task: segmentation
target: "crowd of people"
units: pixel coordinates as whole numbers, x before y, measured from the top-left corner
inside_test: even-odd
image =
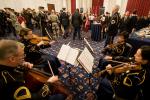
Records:
[[[130,34],[134,31],[146,27],[150,24],[150,14],[146,17],[138,17],[136,9],[130,16],[128,10],[122,18],[119,13],[119,6],[115,6],[112,11],[112,17],[108,11],[103,15],[99,16],[87,13],[83,14],[80,13],[79,9],[76,9],[74,13],[70,14],[64,7],[58,14],[53,10],[50,12],[44,10],[44,7],[39,7],[39,11],[37,12],[33,9],[28,8],[19,13],[13,9],[9,8],[4,8],[5,10],[0,10],[0,21],[1,19],[0,28],[0,74],[0,98],[3,100],[25,100],[29,99],[36,100],[74,100],[74,95],[72,91],[62,83],[59,79],[60,74],[58,69],[62,64],[57,57],[49,54],[45,54],[39,51],[43,49],[51,47],[51,40],[57,40],[61,35],[65,39],[69,37],[71,33],[70,29],[74,29],[72,38],[74,41],[78,35],[79,41],[82,40],[82,36],[81,31],[87,32],[91,29],[91,25],[95,22],[99,23],[102,27],[101,31],[106,37],[104,49],[102,51],[103,57],[99,61],[98,67],[100,71],[107,70],[99,76],[100,81],[99,85],[99,89],[95,91],[97,96],[96,99],[99,100],[106,100],[104,99],[113,100],[148,100],[149,96],[148,89],[149,91],[150,77],[150,46],[143,46],[139,48],[133,57],[130,56],[132,47],[133,46],[126,42]],[[48,76],[41,85],[36,88],[31,87],[31,83],[35,80],[30,79],[30,81],[28,81],[31,76],[37,77],[37,81],[39,78],[32,73],[35,72],[45,77]],[[32,33],[35,28],[41,30],[42,38],[36,34]],[[13,34],[16,38],[15,40],[7,39],[10,34]],[[116,41],[114,42],[114,37],[116,37]],[[52,75],[49,76],[50,71]],[[27,76],[31,74],[28,78]]]
[[[43,36],[47,35],[47,33],[51,34],[52,38],[56,39],[58,37],[62,35],[63,35],[64,38],[69,37],[71,33],[74,28],[73,39],[74,39],[78,33],[78,39],[82,39],[80,30],[87,32],[91,29],[91,25],[94,22],[100,23],[102,27],[101,31],[106,38],[106,41],[105,46],[113,42],[113,38],[115,37],[118,32],[127,31],[128,33],[127,35],[136,30],[138,30],[149,25],[150,19],[150,14],[141,17],[137,15],[137,9],[132,12],[127,11],[121,18],[121,16],[118,11],[119,11],[119,6],[115,6],[112,11],[112,15],[111,16],[109,12],[107,12],[102,15],[95,15],[91,13],[93,12],[87,13],[81,13],[77,8],[74,13],[70,14],[72,13],[66,11],[66,8],[61,8],[63,9],[59,11],[61,12],[55,12],[53,9],[51,12],[44,9],[44,7],[40,6],[38,12],[35,11],[35,9],[29,9],[31,8],[24,9],[20,12],[16,12],[14,9],[8,8],[0,9],[0,18],[1,22],[0,27],[1,37],[3,37],[7,36],[12,33],[16,36],[19,32],[21,28],[21,27],[25,27],[29,28],[33,30],[36,29],[40,29],[41,32]]]

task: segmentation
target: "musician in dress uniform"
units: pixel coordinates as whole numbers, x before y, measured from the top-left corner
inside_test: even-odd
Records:
[[[126,43],[126,32],[122,32],[117,35],[116,43],[112,45],[109,45],[102,50],[102,52],[104,55],[104,57],[102,58],[100,58],[98,66],[101,69],[99,70],[103,70],[105,69],[107,65],[111,63],[114,66],[118,64],[118,63],[110,61],[109,60],[122,61],[126,61],[130,60],[128,59],[131,49],[130,45]],[[100,86],[98,92],[98,97],[102,99],[100,100],[105,100],[107,96],[107,99],[112,99],[113,93],[113,91],[110,84],[109,80],[105,77],[104,78],[102,77],[100,82]]]
[[[132,64],[122,64],[124,65],[118,68],[114,68],[114,70],[111,65],[109,65],[106,67],[107,71],[111,76],[108,78],[112,81],[111,82],[114,92],[115,95],[114,96],[115,100],[145,100],[147,99],[143,97],[143,94],[149,94],[144,90],[149,87],[148,85],[144,84],[149,82],[149,73],[147,69],[149,69],[150,57],[147,55],[150,55],[150,46],[144,46],[140,48],[139,48],[134,56],[135,58],[135,64],[131,65]],[[144,88],[141,87],[143,86]]]
[[[50,72],[48,65],[47,60],[49,60],[53,70],[56,75],[58,74],[58,67],[62,66],[61,65],[58,59],[59,58],[57,58],[54,56],[49,54],[45,54],[41,52],[40,53],[40,49],[42,49],[50,47],[50,45],[44,45],[44,44],[41,40],[41,42],[37,44],[31,43],[33,42],[29,41],[33,39],[33,35],[32,30],[27,28],[23,28],[20,32],[21,40],[22,44],[23,42],[25,46],[25,50],[24,48],[26,56],[25,59],[26,61],[30,61],[32,63],[36,65],[41,65],[41,67],[44,71],[49,72]],[[48,67],[45,67],[46,66]]]
[[[107,34],[105,44],[106,47],[107,45],[113,43],[113,40],[116,35],[118,32],[118,28],[120,20],[120,14],[118,13],[119,9],[119,7],[117,4],[113,9],[111,18],[109,24],[108,23]]]
[[[57,99],[62,100],[64,99],[60,98],[60,95],[58,95],[52,98],[53,97],[48,95],[50,95],[50,89],[48,83],[47,85],[45,84],[40,90],[35,93],[31,92],[29,88],[25,86],[24,73],[24,69],[32,68],[33,66],[33,64],[24,61],[24,56],[25,58],[24,51],[24,45],[16,41],[12,40],[0,40],[0,99],[3,100],[28,100],[26,99],[35,100],[59,100]],[[58,77],[56,76],[52,76],[54,77],[50,77],[47,82],[51,82],[52,83],[58,80]]]
[[[130,54],[132,47],[129,43],[126,42],[127,38],[127,35],[125,35],[129,33],[125,31],[123,32],[122,32],[118,34],[116,39],[116,43],[109,45],[106,46],[102,51],[103,55],[104,55],[102,59],[101,58],[99,62],[99,66],[101,69],[105,69],[105,67],[108,63],[109,60],[124,61],[128,60],[128,58],[130,55]]]
[[[143,59],[147,60],[147,63],[143,64],[142,63],[142,67],[146,69],[146,72],[145,79],[144,83],[142,87],[142,99],[145,100],[149,100],[149,94],[150,96],[149,92],[146,91],[149,91],[150,87],[149,89],[150,79],[150,66],[149,68],[150,64],[150,55],[149,57],[150,53],[150,46],[143,46],[141,49],[140,47],[142,58]],[[139,57],[137,56],[139,55],[135,56],[135,57]]]

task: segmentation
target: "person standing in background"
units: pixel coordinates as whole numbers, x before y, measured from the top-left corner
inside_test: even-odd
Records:
[[[82,23],[82,18],[79,12],[79,9],[76,9],[75,13],[72,15],[72,24],[74,28],[73,39],[74,41],[77,34],[78,32],[78,38],[80,41],[81,37],[80,31]]]
[[[60,13],[60,22],[64,29],[64,33],[63,37],[65,40],[68,36],[69,30],[69,16],[65,10],[67,9],[65,8],[64,7],[62,13]]]
[[[108,25],[106,39],[104,47],[108,45],[108,44],[112,44],[115,36],[117,35],[118,31],[119,24],[120,20],[120,14],[118,12],[120,7],[117,5],[115,6],[114,7],[112,11],[112,15],[110,21]]]

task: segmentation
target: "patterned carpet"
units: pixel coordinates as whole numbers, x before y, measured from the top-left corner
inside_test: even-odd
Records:
[[[73,48],[78,48],[82,50],[83,50],[86,44],[85,44],[84,40],[80,40],[76,39],[77,40],[72,40],[72,36],[70,36],[66,39],[64,39],[61,37],[59,38],[56,43],[53,44],[51,48],[48,48],[43,50],[44,52],[49,54],[49,53],[55,56],[57,56],[58,53],[63,43],[64,44],[68,44],[70,41],[70,46]],[[96,62],[94,62],[96,66],[97,66],[100,56],[102,56],[101,53],[100,53],[103,48],[104,42],[104,41],[97,42],[95,41],[91,41],[91,39],[89,38],[87,39],[92,48],[93,48],[94,52],[93,57],[94,55],[95,60],[94,61]],[[86,33],[82,32],[82,37],[86,37],[88,36],[86,35],[91,33]]]
[[[59,78],[69,89],[74,95],[76,97],[73,99],[78,100],[96,100],[97,98],[97,96],[96,91],[98,90],[100,79],[98,73],[99,73],[99,69],[96,67],[98,64],[99,59],[101,55],[100,51],[103,47],[104,42],[99,42],[91,41],[90,37],[89,39],[87,39],[89,43],[93,49],[94,51],[94,55],[93,55],[95,59],[95,66],[93,66],[93,70],[91,74],[89,74],[86,72],[82,66],[78,66],[78,67],[70,65],[65,66],[63,65],[59,68],[60,74]],[[55,44],[53,44],[51,48],[43,49],[44,53],[49,53],[53,55],[57,56],[58,53],[63,43],[64,44],[68,44],[70,41],[70,46],[73,48],[78,48],[82,50],[83,50],[86,44],[85,44],[84,40],[72,40],[72,36],[71,36],[66,39],[63,39],[61,36]],[[82,37],[87,37],[87,34],[83,33],[85,34],[82,34]]]

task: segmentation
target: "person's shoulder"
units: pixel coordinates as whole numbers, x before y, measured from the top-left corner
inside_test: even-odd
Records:
[[[1,70],[0,73],[0,88],[3,93],[2,94],[4,98],[10,100],[14,99],[16,100],[29,99],[31,98],[31,94],[29,90],[25,85],[24,81],[19,79],[13,75],[19,73],[17,72],[12,70],[12,71],[5,69],[6,70]]]
[[[25,100],[23,99],[27,100],[25,99],[31,99],[32,95],[31,97],[31,93],[29,89],[25,86],[23,82],[17,82],[15,81],[7,84],[5,90],[6,88],[6,93],[8,94],[9,98],[14,98],[16,100]]]
[[[29,90],[26,86],[21,86],[17,88],[14,93],[14,97],[16,100],[19,99],[17,100],[22,99],[31,99],[31,94]]]

